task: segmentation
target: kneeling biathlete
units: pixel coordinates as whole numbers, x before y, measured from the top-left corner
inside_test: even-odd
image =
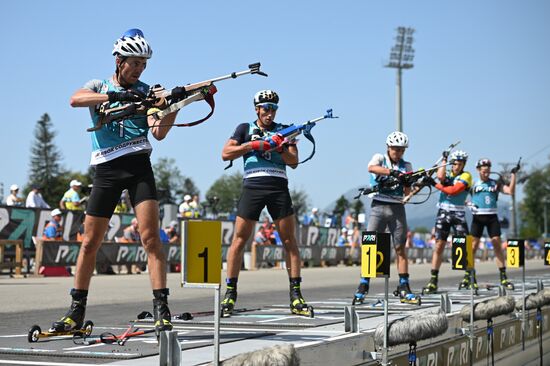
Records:
[[[224,146],[222,156],[223,161],[232,160],[243,156],[244,166],[243,190],[239,201],[234,235],[227,257],[227,290],[222,303],[222,316],[229,316],[233,312],[237,297],[237,283],[245,244],[251,235],[262,210],[266,206],[277,228],[285,249],[290,286],[290,309],[293,314],[313,317],[313,308],[307,305],[301,293],[301,262],[295,235],[295,215],[289,191],[286,170],[287,165],[294,169],[298,164],[298,151],[295,143],[286,139],[278,132],[287,127],[274,121],[278,107],[279,97],[273,90],[264,90],[255,94],[254,103],[257,118],[254,122],[240,124]]]
[[[402,159],[408,144],[408,136],[401,132],[395,131],[386,138],[387,151],[385,155],[378,153],[374,155],[368,165],[368,170],[371,174],[371,186],[379,186],[372,200],[370,217],[367,227],[368,231],[384,232],[388,228],[392,237],[394,246],[397,256],[396,260],[399,276],[399,284],[395,294],[400,296],[401,302],[419,304],[420,297],[412,293],[409,284],[408,259],[405,247],[407,232],[406,212],[402,200],[404,196],[410,193],[410,184],[406,182],[404,173],[412,171],[412,164]],[[370,278],[361,278],[358,288],[354,296],[353,303],[362,303],[369,290]]]

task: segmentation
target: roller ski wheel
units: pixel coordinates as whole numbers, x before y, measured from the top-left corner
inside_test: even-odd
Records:
[[[355,293],[352,301],[352,305],[360,304],[364,304],[365,298],[369,291],[369,285],[366,283],[360,283]]]
[[[41,327],[37,325],[33,325],[30,329],[28,333],[28,342],[33,343],[37,342],[41,338],[45,338],[58,336],[71,335],[79,334],[80,335],[90,336],[93,331],[94,323],[88,320],[84,323],[82,327],[74,329],[67,330],[63,330],[59,331],[51,328],[46,332],[42,332]]]

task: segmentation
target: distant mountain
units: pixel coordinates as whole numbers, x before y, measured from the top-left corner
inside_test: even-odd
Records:
[[[426,202],[419,204],[406,204],[407,222],[410,230],[411,229],[423,227],[430,229],[434,226],[437,212],[437,204],[439,197],[439,191],[432,187],[432,193]],[[509,217],[509,206],[507,202],[505,203],[501,202],[499,205],[499,218]],[[353,202],[358,193],[358,189],[365,186],[361,186],[349,190],[343,195],[349,202]],[[365,196],[361,196],[361,200],[365,206],[365,212],[367,216],[367,221],[370,214],[370,206],[372,201],[373,200]],[[419,202],[423,201],[426,197],[428,190],[426,187],[423,191],[413,198],[414,201]],[[331,213],[335,206],[335,201],[323,209],[323,212]],[[468,226],[470,226],[471,220],[471,214],[470,210],[466,210]]]

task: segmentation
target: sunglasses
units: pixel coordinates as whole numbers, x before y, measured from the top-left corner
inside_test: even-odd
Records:
[[[266,110],[271,110],[276,111],[278,109],[278,105],[274,103],[260,103],[262,104],[257,104],[257,107],[260,107]]]

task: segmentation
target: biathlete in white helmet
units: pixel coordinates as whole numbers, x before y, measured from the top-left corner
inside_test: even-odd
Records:
[[[399,284],[395,293],[400,296],[402,302],[420,304],[420,297],[411,292],[409,283],[408,260],[405,246],[407,238],[407,224],[405,208],[402,200],[404,196],[409,194],[411,189],[410,185],[404,178],[404,173],[412,172],[412,164],[403,159],[404,154],[409,145],[409,140],[406,134],[396,131],[388,135],[386,142],[387,149],[386,154],[375,153],[367,166],[371,177],[371,185],[377,188],[372,198],[371,211],[367,227],[367,231],[385,232],[387,228],[392,236],[393,245],[397,256],[396,262],[399,275]],[[369,290],[370,279],[362,277],[353,299],[353,303],[362,303]]]
[[[167,298],[169,291],[166,284],[166,261],[159,235],[159,207],[155,182],[150,160],[152,148],[148,138],[149,129],[156,140],[164,139],[175,121],[176,112],[156,121],[144,115],[133,115],[120,122],[107,123],[97,130],[91,133],[92,147],[91,163],[96,169],[92,189],[87,207],[83,240],[79,254],[73,288],[70,293],[72,297],[72,303],[67,313],[52,325],[52,331],[70,331],[82,327],[85,315],[86,306],[91,277],[95,267],[96,253],[101,245],[111,217],[124,189],[127,189],[139,223],[141,242],[147,254],[149,272],[153,295],[153,309],[157,334],[161,331],[172,329],[171,318]],[[115,58],[116,71],[112,77],[102,80],[91,80],[73,94],[69,103],[74,107],[89,107],[91,115],[91,125],[96,127],[99,118],[98,107],[102,104],[108,102],[110,107],[116,107],[124,103],[140,101],[149,91],[150,86],[142,82],[140,78],[152,54],[152,50],[142,31],[138,29],[130,29],[116,40],[112,54]]]

